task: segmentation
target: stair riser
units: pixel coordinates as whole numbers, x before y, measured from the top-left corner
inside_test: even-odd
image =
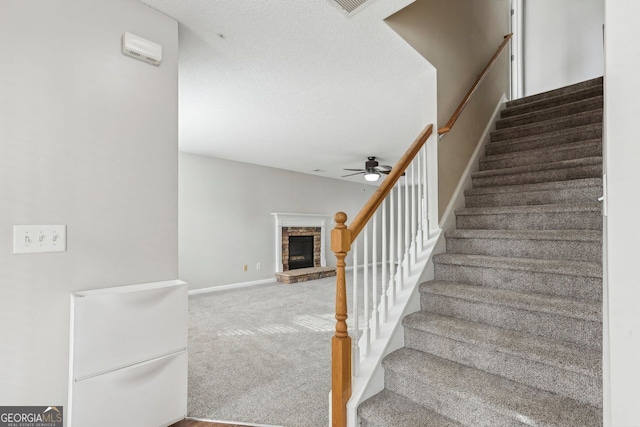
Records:
[[[465,196],[466,207],[488,207],[534,205],[565,203],[584,201],[591,201],[595,200],[602,195],[602,186],[590,187],[559,189],[541,191],[498,193],[474,195],[469,195]]]
[[[510,175],[502,175],[472,178],[473,186],[475,188],[492,187],[496,186],[511,185],[530,184],[590,178],[598,178],[602,177],[602,164],[596,165],[588,165],[568,168],[544,170],[543,171],[529,172]]]
[[[598,110],[593,112],[585,113],[580,115],[572,116],[553,121],[548,121],[520,127],[509,128],[509,129],[495,131],[491,133],[491,141],[496,142],[519,138],[534,136],[581,126],[598,123],[602,123],[602,111]]]
[[[538,108],[547,108],[568,103],[574,102],[596,96],[601,96],[603,92],[602,80],[600,83],[596,82],[586,82],[576,86],[561,89],[554,91],[506,102],[506,110],[514,110],[535,104],[534,106]]]
[[[522,230],[526,229],[531,230],[583,230],[587,229],[596,230],[602,230],[602,217],[600,212],[551,212],[547,213],[515,214],[460,215],[457,215],[456,224],[458,229],[487,229]]]
[[[426,311],[446,316],[450,316],[512,330],[539,335],[544,337],[566,341],[596,348],[601,348],[602,332],[602,324],[594,322],[552,314],[525,310],[511,307],[480,303],[435,294],[421,293],[421,307]]]
[[[459,265],[441,264],[435,261],[435,279],[510,290],[517,291],[540,293],[581,299],[602,300],[602,279],[591,277],[506,269]]]
[[[493,374],[502,376],[521,383],[577,400],[582,403],[602,407],[602,390],[600,384],[600,379],[554,366],[541,363],[503,352],[493,351],[473,344],[452,339],[434,334],[405,327],[405,346],[417,350],[424,352]]]
[[[603,108],[603,97],[599,96],[576,102],[567,104],[544,110],[539,110],[533,111],[525,115],[514,116],[500,119],[496,123],[496,130],[507,129],[511,127],[526,125],[556,118],[561,116],[568,115],[577,114],[582,112],[595,110]]]
[[[572,129],[558,133],[554,133],[547,135],[540,135],[535,137],[523,139],[506,140],[495,144],[490,143],[486,145],[485,151],[488,156],[536,149],[553,146],[557,146],[565,144],[596,139],[602,139],[602,124],[598,123],[579,129]]]
[[[402,375],[385,368],[385,387],[390,390],[426,407],[430,408],[447,417],[468,426],[480,427],[513,426],[521,425],[515,419],[497,412],[488,405],[476,400],[465,399],[463,395],[447,389],[447,385],[429,381],[429,378],[421,378],[420,380]]]
[[[522,154],[512,158],[495,160],[490,158],[480,161],[480,171],[500,169],[539,164],[543,164],[569,160],[579,159],[589,157],[598,157],[602,156],[602,148],[601,143],[596,143],[577,148],[565,150],[545,152],[533,155],[528,152],[522,152]]]
[[[446,243],[448,253],[527,258],[558,259],[597,262],[602,262],[602,242],[586,241],[546,240],[514,239],[492,239],[488,238],[476,239],[447,237]]]

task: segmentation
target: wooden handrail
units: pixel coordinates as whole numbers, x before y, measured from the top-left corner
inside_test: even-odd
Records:
[[[337,259],[336,268],[336,320],[335,333],[332,340],[332,427],[347,427],[347,404],[351,395],[352,363],[351,352],[351,338],[348,334],[347,319],[347,305],[345,271],[345,259],[353,243],[366,224],[387,196],[433,132],[433,125],[428,125],[419,135],[357,215],[350,226],[346,227],[347,215],[343,212],[337,212],[334,218],[336,225],[331,232],[331,249],[335,254]]]
[[[393,168],[389,174],[356,216],[349,227],[353,241],[357,237],[363,228],[390,192],[418,152],[432,133],[433,125],[427,125]]]
[[[443,135],[451,131],[452,128],[455,123],[468,103],[471,97],[485,78],[493,65],[504,48],[512,37],[514,33],[511,33],[503,37],[505,38],[489,62],[478,77],[457,108],[445,126],[438,129],[438,134]]]

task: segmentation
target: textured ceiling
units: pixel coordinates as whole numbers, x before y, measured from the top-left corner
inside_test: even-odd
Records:
[[[189,152],[335,178],[343,175],[342,168],[362,167],[368,155],[378,156],[382,164],[394,164],[424,126],[426,81],[435,74],[431,66],[382,21],[414,0],[376,0],[351,17],[347,16],[330,0],[144,0],[148,5],[180,21],[180,127],[179,140],[180,150]],[[361,176],[349,180],[364,181]]]

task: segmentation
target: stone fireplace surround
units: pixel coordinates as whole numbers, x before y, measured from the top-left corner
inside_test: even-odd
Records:
[[[322,238],[321,227],[282,227],[282,259],[283,271],[287,271],[291,269],[289,265],[289,236],[309,236],[313,237],[313,267],[318,267],[322,266],[320,256],[322,243],[321,240]]]
[[[294,283],[326,277],[335,276],[336,272],[334,268],[327,267],[325,253],[327,220],[331,217],[327,215],[283,213],[272,213],[275,220],[275,255],[276,277],[279,282],[288,283]],[[288,261],[288,244],[290,235],[314,236],[314,267],[289,270]]]
[[[283,247],[284,247],[285,240],[283,235],[285,227],[287,235],[286,243],[288,246],[288,235],[292,234],[299,235],[314,235],[314,247],[318,238],[320,248],[314,249],[314,266],[321,267],[326,267],[325,243],[326,241],[326,231],[327,221],[331,217],[327,215],[313,214],[281,213],[271,213],[275,220],[275,269],[276,273],[282,272],[288,270],[288,264],[285,270]],[[296,229],[304,229],[303,233],[296,231]],[[306,232],[309,229],[313,229],[313,231]]]

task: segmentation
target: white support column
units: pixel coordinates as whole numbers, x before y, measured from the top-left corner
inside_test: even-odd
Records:
[[[411,174],[411,189],[410,187],[411,195],[411,236],[410,257],[412,266],[415,264],[417,256],[417,214],[418,212],[416,200],[416,160],[414,159],[410,166]]]
[[[378,211],[373,213],[372,226],[372,270],[372,275],[373,279],[371,285],[372,298],[371,313],[371,340],[373,341],[377,339],[379,335],[378,301],[378,271],[377,267],[378,255],[377,249],[378,243],[377,233],[378,235],[377,224]]]
[[[403,260],[403,246],[402,242],[403,230],[402,201],[401,195],[402,193],[399,183],[396,186],[398,195],[397,206],[398,215],[397,222],[397,266],[396,285],[398,291],[403,289],[404,283],[404,273],[402,264]]]
[[[395,232],[396,228],[395,217],[395,188],[392,188],[390,192],[389,205],[390,216],[389,227],[390,234],[389,245],[389,268],[390,272],[389,277],[388,295],[389,299],[388,302],[391,307],[395,306],[396,288],[396,281],[395,274],[396,276],[395,254],[396,250],[395,241]]]
[[[428,178],[428,173],[427,150],[427,143],[421,148],[421,154],[423,161],[422,179],[423,181],[423,190],[422,211],[424,227],[423,237],[425,241],[430,239],[430,234],[429,209],[429,201]]]
[[[363,330],[361,339],[363,342],[361,346],[363,358],[368,356],[370,344],[369,306],[369,264],[368,266],[369,259],[368,254],[369,250],[368,233],[368,224],[366,224],[362,231],[364,235],[363,242],[364,251],[363,264],[363,277],[364,281],[363,292]]]
[[[424,225],[423,221],[422,208],[422,197],[423,189],[422,170],[424,167],[421,154],[422,147],[420,151],[416,156],[415,161],[417,165],[416,177],[417,185],[417,222],[418,230],[416,239],[417,243],[417,250],[422,252],[424,248],[423,229]]]
[[[384,199],[381,206],[382,214],[382,263],[381,292],[380,297],[379,312],[380,324],[386,323],[388,306],[387,293],[388,288],[387,273],[388,262],[387,255],[387,235],[388,231],[387,218],[387,203],[389,199],[388,197]]]
[[[357,376],[359,372],[360,359],[359,342],[359,326],[358,287],[358,270],[357,266],[358,252],[357,248],[358,244],[357,239],[352,246],[353,283],[352,306],[352,315],[351,313],[352,324],[352,376]]]
[[[404,193],[405,193],[404,229],[405,233],[404,237],[405,241],[405,245],[403,257],[404,267],[404,272],[406,277],[410,276],[411,272],[411,261],[410,257],[411,241],[410,210],[410,204],[409,181],[408,170],[405,174],[405,189]]]

